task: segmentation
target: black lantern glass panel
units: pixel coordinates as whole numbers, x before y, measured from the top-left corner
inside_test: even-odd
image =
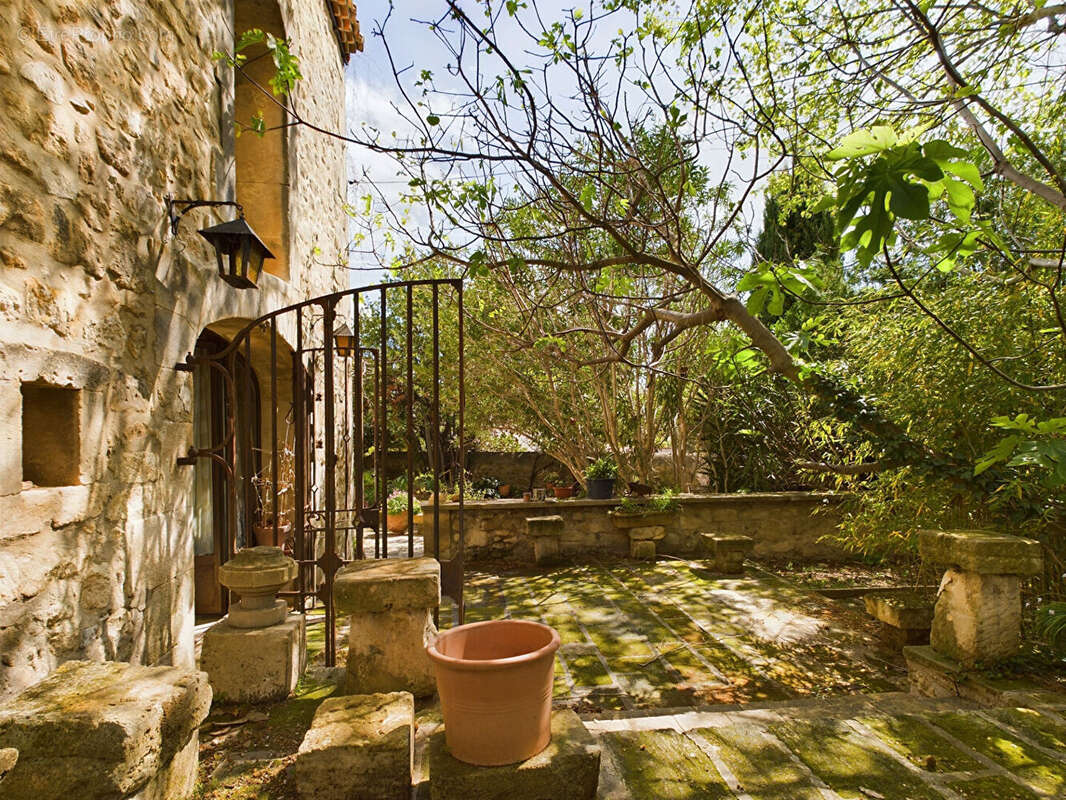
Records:
[[[264,260],[274,256],[243,217],[198,231],[215,248],[220,276],[228,283],[238,288],[255,288],[261,274]]]

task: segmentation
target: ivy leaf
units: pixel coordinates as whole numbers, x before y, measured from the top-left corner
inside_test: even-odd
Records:
[[[431,114],[426,117],[427,123],[432,126],[439,125],[440,121],[440,117],[436,115]]]

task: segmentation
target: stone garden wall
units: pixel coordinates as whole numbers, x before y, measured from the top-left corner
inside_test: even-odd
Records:
[[[819,540],[839,521],[835,509],[841,496],[827,493],[796,492],[710,495],[688,495],[681,498],[682,509],[667,526],[666,535],[656,548],[660,554],[680,556],[697,553],[699,532],[751,535],[755,541],[754,553],[757,557],[784,558],[796,560],[847,559],[848,554]],[[578,500],[531,502],[501,500],[465,503],[466,554],[469,559],[510,559],[533,562],[533,542],[527,534],[526,518],[557,514],[565,520],[560,545],[563,554],[594,553],[624,555],[629,553],[629,534],[616,528],[607,512],[618,506],[618,500]],[[450,533],[453,547],[458,529],[458,504],[442,504],[440,510],[442,555],[447,558]],[[433,551],[433,506],[425,506],[422,527],[427,553]]]
[[[210,55],[233,47],[234,0],[8,0],[0,5],[0,351],[0,699],[74,658],[193,664],[193,469],[174,466],[192,442],[192,378],[172,367],[192,350],[201,330],[228,320],[256,318],[269,310],[347,286],[347,273],[330,266],[345,243],[343,145],[303,129],[286,132],[290,281],[266,275],[257,290],[237,290],[218,279],[213,253],[195,231],[232,216],[232,211],[197,211],[187,217],[176,240],[166,231],[164,197],[232,199],[234,188],[234,75]],[[344,128],[343,64],[323,0],[279,0],[280,14],[303,69],[296,102],[307,119],[332,130]],[[40,386],[61,391],[48,402],[34,399],[28,418],[22,403]],[[39,452],[31,475],[23,471],[24,447]]]

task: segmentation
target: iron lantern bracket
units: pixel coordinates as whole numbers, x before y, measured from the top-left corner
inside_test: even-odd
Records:
[[[176,199],[168,194],[165,199],[167,206],[167,212],[171,235],[177,235],[181,219],[188,213],[196,208],[209,207],[235,207],[241,220],[245,217],[243,207],[235,201],[221,201]]]

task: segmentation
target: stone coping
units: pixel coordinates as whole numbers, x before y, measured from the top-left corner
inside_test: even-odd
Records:
[[[682,494],[675,499],[683,505],[722,504],[749,504],[773,502],[785,503],[819,501],[830,503],[840,502],[850,496],[849,493],[825,492],[760,492],[760,493]],[[551,509],[555,512],[570,509],[602,508],[610,510],[621,504],[622,496],[604,500],[583,498],[562,500],[526,501],[521,499],[477,500],[465,501],[462,507],[466,510],[539,512]],[[440,503],[440,511],[458,511],[459,502]],[[422,501],[423,511],[437,508],[432,502]]]
[[[990,531],[956,530],[949,531],[931,530],[919,530],[919,554],[925,559],[938,565],[959,567],[962,571],[988,575],[1002,574],[1026,576],[1040,574],[1043,570],[1042,545],[1037,541]]]
[[[424,557],[411,559],[369,559],[352,562],[338,571],[334,585],[334,598],[337,611],[342,614],[382,613],[401,610],[436,608],[440,602],[440,565],[434,558]]]

